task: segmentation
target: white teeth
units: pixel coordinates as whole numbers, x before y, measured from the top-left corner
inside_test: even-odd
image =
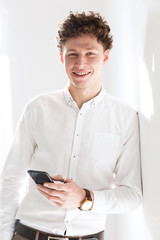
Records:
[[[82,76],[83,75],[87,75],[89,72],[88,73],[80,72],[79,73],[77,72],[74,74]]]

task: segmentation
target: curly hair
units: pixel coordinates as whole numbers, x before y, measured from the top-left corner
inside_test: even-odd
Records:
[[[80,36],[86,34],[93,34],[97,39],[97,41],[101,43],[104,49],[104,50],[111,49],[112,47],[113,38],[110,33],[110,28],[109,26],[102,16],[98,13],[92,12],[94,11],[89,11],[88,15],[84,12],[81,13],[77,12],[74,14],[71,10],[69,15],[64,22],[60,25],[59,24],[59,29],[57,37],[57,41],[58,45],[57,46],[59,50],[59,51],[63,52],[63,49],[65,44],[68,39]]]

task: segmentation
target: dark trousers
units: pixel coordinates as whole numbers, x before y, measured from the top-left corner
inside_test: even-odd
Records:
[[[22,237],[19,235],[17,234],[13,236],[12,240],[29,240],[29,239]]]
[[[92,234],[94,235],[89,235],[77,237],[69,237],[65,236],[65,237],[58,235],[47,233],[42,232],[36,229],[31,228],[22,224],[18,221],[17,222],[15,228],[15,232],[13,238],[12,236],[12,240],[45,240],[49,239],[60,240],[103,240],[104,238],[104,231],[98,233]]]

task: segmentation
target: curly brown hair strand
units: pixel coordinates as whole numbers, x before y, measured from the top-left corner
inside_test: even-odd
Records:
[[[109,51],[112,47],[113,38],[110,33],[110,28],[108,24],[104,18],[98,13],[92,12],[94,11],[89,11],[89,15],[84,12],[81,13],[77,12],[74,14],[71,10],[69,15],[66,19],[59,27],[59,29],[57,39],[58,44],[57,46],[59,50],[63,52],[63,48],[65,44],[68,39],[80,36],[86,34],[93,34],[97,39],[97,41],[101,43],[104,49],[105,50],[109,49]]]

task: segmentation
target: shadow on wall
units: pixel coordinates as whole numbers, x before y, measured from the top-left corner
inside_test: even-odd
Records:
[[[142,164],[143,185],[144,207],[144,212],[147,228],[149,232],[149,240],[156,240],[160,239],[160,202],[160,189],[159,185],[160,181],[160,173],[159,175],[160,167],[160,104],[160,3],[158,6],[154,6],[154,8],[151,8],[148,14],[147,23],[146,34],[143,59],[146,69],[148,73],[148,78],[152,93],[152,99],[150,99],[153,103],[153,109],[149,109],[154,112],[150,115],[150,119],[140,113],[141,140]],[[141,92],[145,92],[147,95],[145,83],[143,86],[141,84]],[[143,114],[143,106],[141,106],[141,111]],[[151,106],[147,105],[145,106],[149,108]],[[145,98],[149,97],[150,94]]]

